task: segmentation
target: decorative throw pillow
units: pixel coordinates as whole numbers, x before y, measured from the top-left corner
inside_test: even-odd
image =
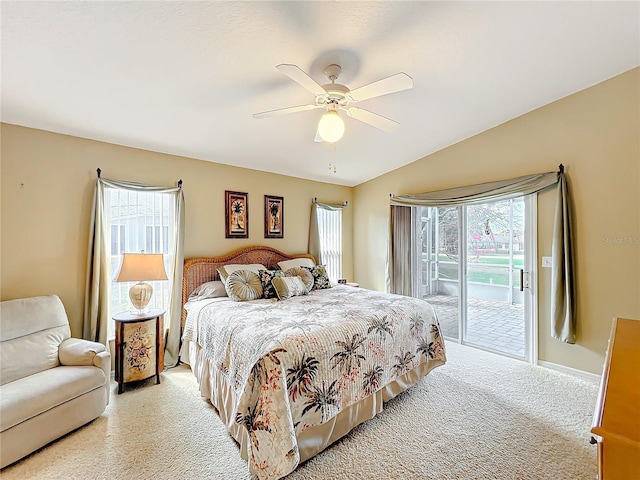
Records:
[[[310,268],[308,267],[302,267],[308,269],[311,273],[314,279],[314,283],[312,289],[313,290],[326,289],[331,288],[331,284],[327,274],[326,269],[324,265],[318,265]]]
[[[290,277],[283,277],[275,277],[272,281],[273,286],[279,299],[282,300],[288,299],[295,296],[307,295],[307,291],[305,286],[300,277],[296,276]]]
[[[283,272],[291,268],[303,266],[310,267],[316,266],[313,260],[309,258],[296,258],[294,259],[282,261],[277,264]]]
[[[211,281],[200,285],[191,293],[188,300],[191,301],[195,301],[202,300],[210,298],[225,297],[227,296],[225,285],[222,281]]]
[[[309,269],[301,267],[294,267],[289,269],[284,272],[284,276],[290,277],[299,276],[308,292],[312,290],[314,283],[314,278]]]
[[[277,298],[277,294],[272,284],[272,279],[279,277],[284,277],[284,272],[277,270],[264,270],[260,269],[258,275],[262,284],[263,292],[263,298],[267,299],[270,298]]]
[[[248,270],[237,270],[229,274],[225,282],[226,291],[229,297],[235,301],[247,301],[261,298],[263,291],[261,282],[257,274]]]
[[[225,282],[228,276],[235,271],[240,270],[248,270],[254,272],[257,276],[259,268],[266,270],[265,266],[261,264],[230,264],[221,267],[217,269],[220,276],[221,281]]]

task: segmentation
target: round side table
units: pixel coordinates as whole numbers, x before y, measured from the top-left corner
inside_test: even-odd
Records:
[[[156,375],[156,384],[160,384],[160,373],[164,367],[164,318],[165,310],[159,309],[154,309],[142,314],[122,312],[113,317],[116,329],[115,344],[115,378],[118,383],[118,394],[122,393],[124,383],[143,380]]]

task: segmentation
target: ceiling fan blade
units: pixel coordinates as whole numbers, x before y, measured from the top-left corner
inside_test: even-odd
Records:
[[[289,107],[252,114],[254,118],[259,119],[266,118],[279,115],[311,110],[319,108],[324,108],[318,105],[308,104],[310,105],[304,105]]]
[[[323,87],[315,81],[296,65],[288,64],[281,64],[276,66],[276,69],[288,76],[305,88],[316,95],[322,95],[327,94]]]
[[[397,129],[400,124],[393,120],[358,107],[343,108],[349,116],[361,121],[386,132],[391,132]]]
[[[412,88],[413,86],[413,81],[411,77],[404,73],[399,73],[355,89],[350,92],[350,95],[355,102],[364,100]]]

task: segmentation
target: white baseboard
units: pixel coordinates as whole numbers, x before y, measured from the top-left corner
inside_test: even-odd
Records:
[[[539,360],[537,363],[540,366],[572,375],[595,383],[599,383],[601,379],[601,375],[600,375],[561,365],[546,361]]]

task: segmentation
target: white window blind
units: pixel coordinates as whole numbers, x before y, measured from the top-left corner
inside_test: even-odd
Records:
[[[320,208],[317,210],[318,228],[320,243],[321,257],[323,262],[326,266],[327,273],[331,281],[335,282],[342,277],[342,210],[338,209],[332,210]]]
[[[122,311],[129,311],[133,310],[128,293],[132,284],[128,282],[119,283],[112,281],[119,266],[123,253],[164,253],[165,270],[170,272],[174,261],[173,254],[175,247],[172,243],[176,237],[175,226],[175,207],[174,194],[166,193],[139,192],[115,188],[106,188],[106,231],[109,236],[107,243],[110,247],[109,278],[112,279],[110,293],[109,310],[109,318]],[[149,282],[153,289],[153,295],[148,308],[168,309],[170,302],[170,286],[168,281]],[[113,338],[115,332],[113,322],[109,322],[108,338]]]

